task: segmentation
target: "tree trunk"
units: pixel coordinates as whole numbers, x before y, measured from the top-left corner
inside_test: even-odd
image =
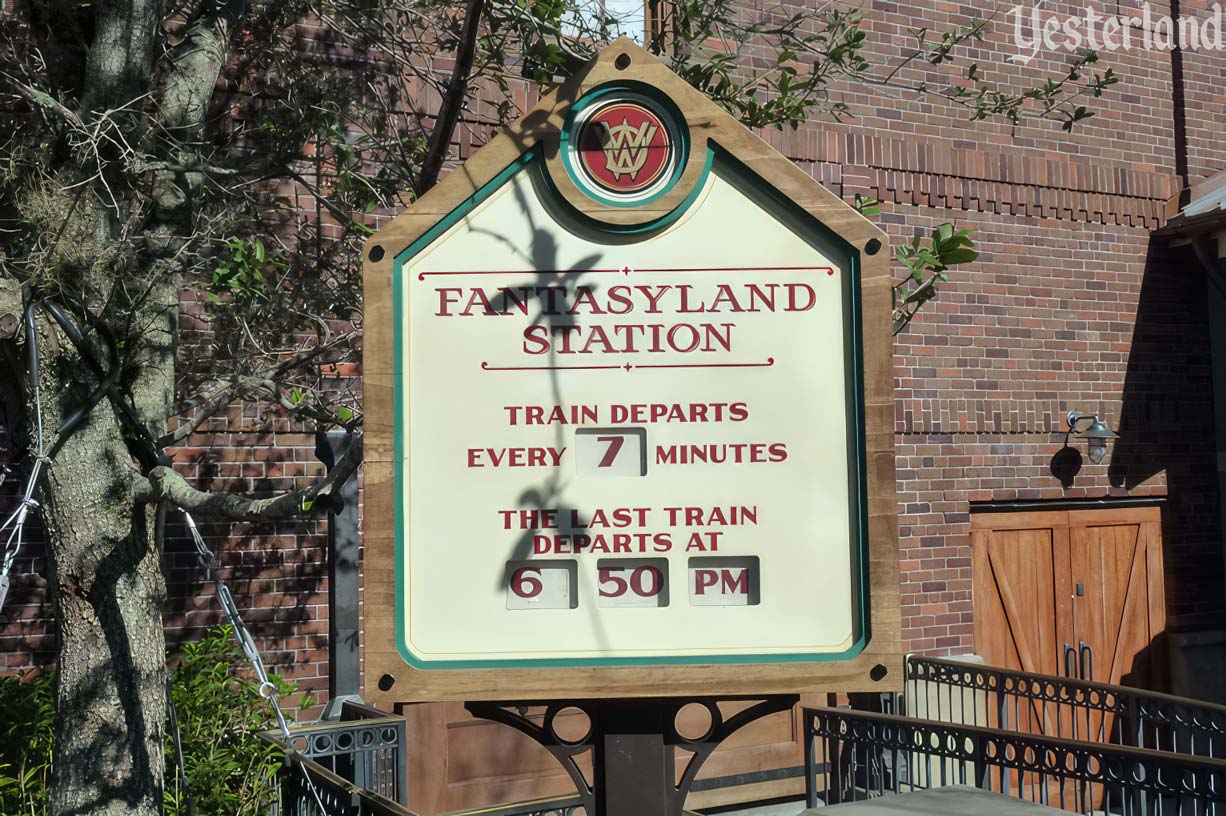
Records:
[[[52,594],[60,641],[56,699],[55,754],[50,800],[52,814],[161,814],[166,710],[165,691],[165,639],[161,621],[166,591],[160,565],[161,533],[157,506],[135,503],[133,479],[139,473],[126,445],[120,420],[110,402],[104,397],[53,459],[43,486],[43,510],[53,567]],[[42,410],[47,445],[58,425],[96,384],[72,344],[46,322],[40,322]],[[164,347],[165,333],[156,331],[132,387],[141,417],[166,417],[166,405],[173,388],[173,365],[149,365],[154,358],[173,361],[173,343]],[[165,297],[149,299],[166,311]]]
[[[115,454],[126,457],[126,450],[90,427],[61,452],[46,484],[46,517],[55,565],[54,604],[60,639],[54,769],[51,791],[52,814],[156,814],[161,813],[165,722],[165,643],[160,614],[165,593],[150,511],[134,508],[123,485],[124,475],[99,464]]]
[[[162,5],[154,0],[113,0],[96,5],[78,114],[89,125],[107,120],[124,135],[98,139],[99,185],[111,179],[103,196],[91,185],[81,203],[67,208],[64,222],[81,221],[70,234],[91,236],[80,261],[47,272],[48,285],[36,282],[44,294],[73,293],[98,319],[107,320],[123,347],[119,389],[132,401],[122,417],[108,398],[101,399],[50,463],[42,493],[52,569],[52,597],[60,636],[51,812],[57,815],[158,814],[162,811],[166,719],[164,609],[165,589],[160,562],[163,505],[138,502],[135,479],[141,475],[129,444],[140,445],[144,468],[153,467],[150,440],[161,438],[173,409],[182,264],[179,251],[193,231],[201,174],[169,170],[152,174],[136,186],[122,176],[119,141],[142,155],[178,160],[194,150],[234,26],[244,13],[245,0],[225,0],[200,6],[184,42],[172,56],[161,38]],[[40,320],[42,410],[45,445],[50,445],[60,422],[88,399],[98,380],[75,346],[52,322]],[[66,173],[64,190],[92,182],[88,171]],[[91,327],[79,326],[87,337],[98,338]],[[107,366],[111,356],[104,351],[95,355]],[[49,244],[54,247],[65,230],[61,227]]]
[[[84,268],[63,270],[76,286],[67,286],[97,318],[108,321],[123,343],[120,386],[135,416],[125,425],[112,402],[104,397],[53,459],[44,483],[44,511],[53,568],[52,594],[60,638],[51,809],[57,815],[161,814],[163,805],[166,659],[162,616],[166,591],[160,563],[163,505],[138,502],[134,480],[141,475],[128,446],[143,432],[147,441],[159,439],[173,410],[181,267],[177,252],[192,230],[198,174],[160,173],[147,188],[131,189],[117,208],[108,208],[109,196],[98,196],[70,218],[86,219],[93,244]],[[152,0],[116,0],[98,6],[80,111],[87,122],[122,108],[129,112],[111,120],[148,154],[161,155],[165,145],[141,141],[148,133],[140,118],[150,106],[139,100],[152,84],[159,43],[160,4]],[[222,63],[232,19],[241,12],[241,0],[228,0],[213,7],[192,27],[190,45],[164,74],[166,96],[158,107],[162,126],[186,139],[200,124]],[[46,445],[61,421],[86,400],[97,381],[69,338],[43,321],[41,380]],[[142,218],[138,237],[124,232]],[[113,149],[103,142],[101,149],[111,160]],[[111,354],[94,354],[107,365]]]
[[[55,758],[50,802],[52,814],[160,814],[165,718],[165,645],[161,615],[165,592],[152,512],[132,502],[130,457],[113,410],[104,399],[53,460],[44,487],[44,515],[54,567],[52,592],[60,642],[56,697]],[[73,389],[71,378],[81,365],[75,354],[62,345],[56,353],[43,355],[44,418],[50,428],[58,424],[57,396]]]

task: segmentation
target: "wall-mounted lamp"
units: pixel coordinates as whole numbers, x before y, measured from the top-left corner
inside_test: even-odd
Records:
[[[1087,415],[1081,414],[1076,411],[1069,411],[1067,415],[1068,430],[1066,434],[1065,444],[1067,447],[1069,434],[1075,433],[1087,441],[1089,458],[1092,463],[1099,464],[1105,458],[1110,441],[1118,438],[1118,434],[1111,431],[1099,419],[1097,415]],[[1078,425],[1086,421],[1090,422],[1086,430],[1078,432]]]

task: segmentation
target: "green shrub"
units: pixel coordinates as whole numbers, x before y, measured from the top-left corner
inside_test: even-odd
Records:
[[[280,750],[255,736],[255,732],[277,728],[270,704],[261,699],[228,625],[211,630],[202,640],[186,644],[170,662],[173,699],[180,731],[188,789],[182,789],[172,740],[168,729],[166,748],[165,812],[170,816],[187,815],[189,798],[198,816],[257,816],[276,800],[275,774],[282,764]],[[54,708],[54,672],[0,678],[0,813],[9,816],[44,816],[47,812],[47,788],[51,773]],[[297,692],[293,686],[272,676],[283,699]]]
[[[20,676],[0,677],[0,814],[11,816],[30,814],[40,816],[46,812],[47,786],[50,778],[54,711],[54,674],[47,672],[28,672]]]

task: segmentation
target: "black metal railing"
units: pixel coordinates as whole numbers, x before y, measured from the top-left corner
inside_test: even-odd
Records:
[[[341,720],[294,728],[291,748],[306,758],[359,787],[376,793],[390,800],[403,803],[407,801],[406,755],[407,737],[405,719],[359,703],[347,702],[342,706]]]
[[[811,807],[953,784],[970,785],[1027,800],[1085,814],[1119,814],[1123,816],[1215,816],[1226,813],[1226,761],[1216,759],[897,716],[828,708],[807,708],[803,711],[806,740],[806,796]]]
[[[286,752],[286,764],[280,779],[281,816],[416,816],[401,804],[352,783],[314,761],[292,750]]]
[[[968,784],[1076,812],[1128,816],[1217,816],[1219,802],[1226,801],[1226,706],[1131,688],[1008,670],[945,659],[912,656],[907,660],[905,693],[891,700],[899,716],[824,708],[806,709],[806,792],[811,805],[828,803],[953,784]],[[282,776],[282,812],[287,816],[407,816],[406,721],[362,704],[346,703],[340,721],[295,727]],[[541,812],[540,803],[525,803],[506,812]],[[317,802],[306,780],[320,793]]]
[[[403,805],[407,800],[407,778],[406,763],[407,733],[404,719],[359,703],[347,702],[342,706],[341,720],[292,727],[290,745],[284,745],[279,732],[267,732],[261,735],[282,747],[286,755],[286,766],[280,776],[282,813],[288,816],[413,816]],[[320,797],[317,801],[312,785]]]
[[[1226,706],[1129,687],[1095,683],[1078,679],[1021,672],[938,658],[912,656],[907,659],[905,706],[900,713],[932,719],[1077,740],[1191,754],[1213,758],[1226,756]]]

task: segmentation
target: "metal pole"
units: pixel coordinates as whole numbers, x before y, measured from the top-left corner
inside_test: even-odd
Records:
[[[816,774],[817,770],[817,759],[816,742],[817,738],[813,732],[812,725],[812,716],[805,712],[803,725],[805,734],[805,772],[806,808],[817,808]]]
[[[361,688],[359,634],[359,565],[358,488],[356,474],[339,487],[337,494],[343,505],[338,511],[330,511],[328,515],[328,592],[329,614],[329,699],[323,719],[338,720],[345,701],[361,702]],[[347,433],[342,430],[331,430],[317,440],[317,456],[331,469],[343,453]]]

